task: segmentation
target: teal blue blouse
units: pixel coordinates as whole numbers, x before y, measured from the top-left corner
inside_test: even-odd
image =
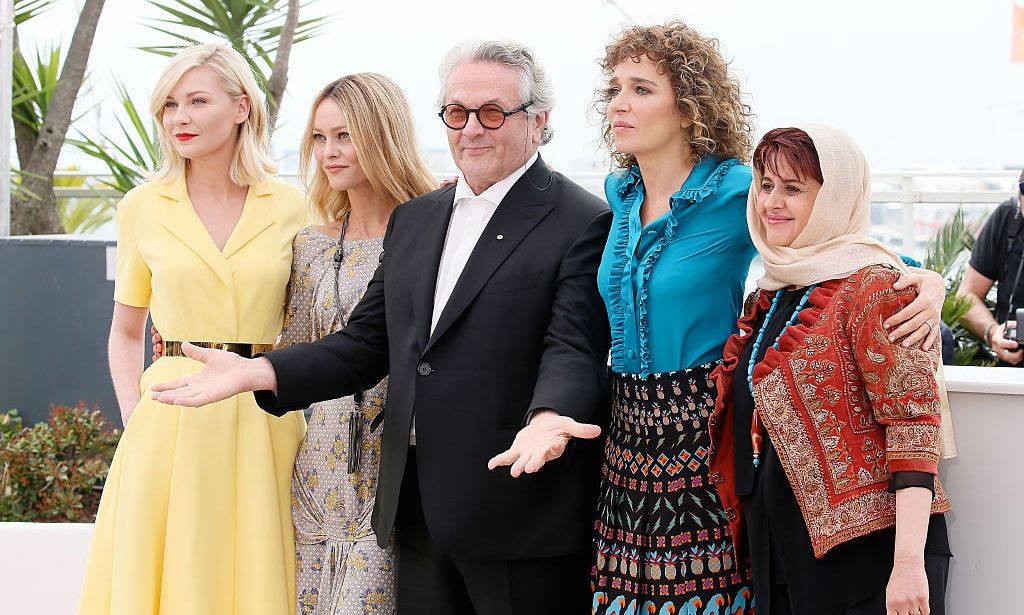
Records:
[[[750,238],[746,221],[746,200],[752,177],[750,168],[733,159],[722,160],[706,155],[694,168],[679,191],[672,196],[669,211],[642,228],[639,212],[644,199],[644,184],[638,166],[606,177],[605,192],[614,216],[598,273],[598,284],[608,312],[612,335],[611,366],[615,372],[646,375],[690,368],[721,359],[725,341],[736,329],[736,322],[742,307],[744,282],[756,251]]]

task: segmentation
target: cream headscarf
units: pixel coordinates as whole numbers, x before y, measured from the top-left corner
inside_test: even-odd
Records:
[[[903,273],[908,270],[898,255],[879,241],[867,235],[870,222],[870,173],[863,153],[847,134],[833,127],[816,124],[796,125],[811,137],[818,156],[824,181],[815,201],[807,225],[789,247],[775,246],[768,243],[764,224],[757,213],[756,206],[762,175],[755,168],[747,205],[747,218],[750,235],[764,263],[765,276],[756,283],[762,289],[775,290],[789,286],[803,287],[828,280],[844,278],[869,265],[882,264],[894,266]]]
[[[774,246],[768,243],[765,228],[755,208],[762,177],[755,167],[748,198],[747,219],[751,237],[764,262],[765,276],[756,283],[763,290],[776,290],[789,286],[801,287],[833,279],[845,278],[866,266],[878,264],[890,265],[905,273],[907,268],[898,255],[879,241],[867,235],[870,223],[870,172],[864,155],[848,135],[833,127],[816,124],[796,125],[811,137],[818,156],[824,182],[816,198],[807,225],[789,247]],[[957,455],[951,415],[941,362],[937,367],[936,378],[941,402],[942,458],[951,458]]]

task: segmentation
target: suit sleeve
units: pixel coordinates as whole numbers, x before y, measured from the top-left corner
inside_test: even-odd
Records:
[[[545,336],[538,377],[530,407],[530,413],[543,408],[549,408],[581,422],[604,422],[602,409],[607,395],[606,379],[610,334],[605,308],[597,287],[597,271],[610,227],[612,215],[610,211],[603,211],[594,218],[569,250],[561,263],[551,317]]]
[[[254,394],[258,405],[269,413],[279,416],[289,411],[303,409],[316,402],[352,395],[358,391],[369,390],[387,375],[389,358],[385,306],[384,283],[387,250],[395,219],[394,212],[389,222],[380,263],[369,283],[363,297],[354,309],[346,326],[340,330],[311,343],[299,343],[265,354],[275,370],[278,388],[276,396],[269,391],[259,391]]]

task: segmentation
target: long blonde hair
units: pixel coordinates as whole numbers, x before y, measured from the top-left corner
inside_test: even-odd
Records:
[[[150,112],[159,126],[158,135],[163,156],[161,167],[149,177],[153,181],[166,181],[184,174],[189,162],[176,151],[170,137],[161,126],[167,97],[188,70],[206,66],[216,74],[221,85],[232,98],[247,96],[250,102],[249,116],[238,127],[238,135],[230,170],[230,178],[236,185],[247,186],[259,183],[278,170],[272,158],[268,134],[267,108],[265,98],[257,83],[251,68],[239,52],[227,45],[211,44],[198,44],[183,50],[174,56],[159,78],[151,99]]]
[[[347,192],[333,189],[313,157],[313,123],[317,107],[324,101],[330,99],[338,105],[345,117],[360,165],[374,191],[398,204],[437,188],[437,182],[420,156],[410,106],[402,91],[393,81],[382,75],[374,73],[357,73],[340,78],[324,87],[313,102],[300,149],[300,171],[308,196],[324,222],[343,220],[348,216],[351,206]]]

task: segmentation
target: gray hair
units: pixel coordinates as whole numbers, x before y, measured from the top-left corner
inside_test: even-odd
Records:
[[[438,102],[439,106],[444,103],[449,78],[456,68],[463,64],[473,62],[494,63],[504,65],[514,69],[519,73],[519,90],[523,102],[532,101],[526,111],[530,116],[549,111],[554,107],[554,98],[552,86],[542,66],[536,61],[533,51],[524,45],[511,41],[492,41],[469,41],[452,49],[446,56],[440,67],[441,90]],[[553,130],[547,123],[542,130],[540,144],[544,145],[550,142],[553,137]]]

